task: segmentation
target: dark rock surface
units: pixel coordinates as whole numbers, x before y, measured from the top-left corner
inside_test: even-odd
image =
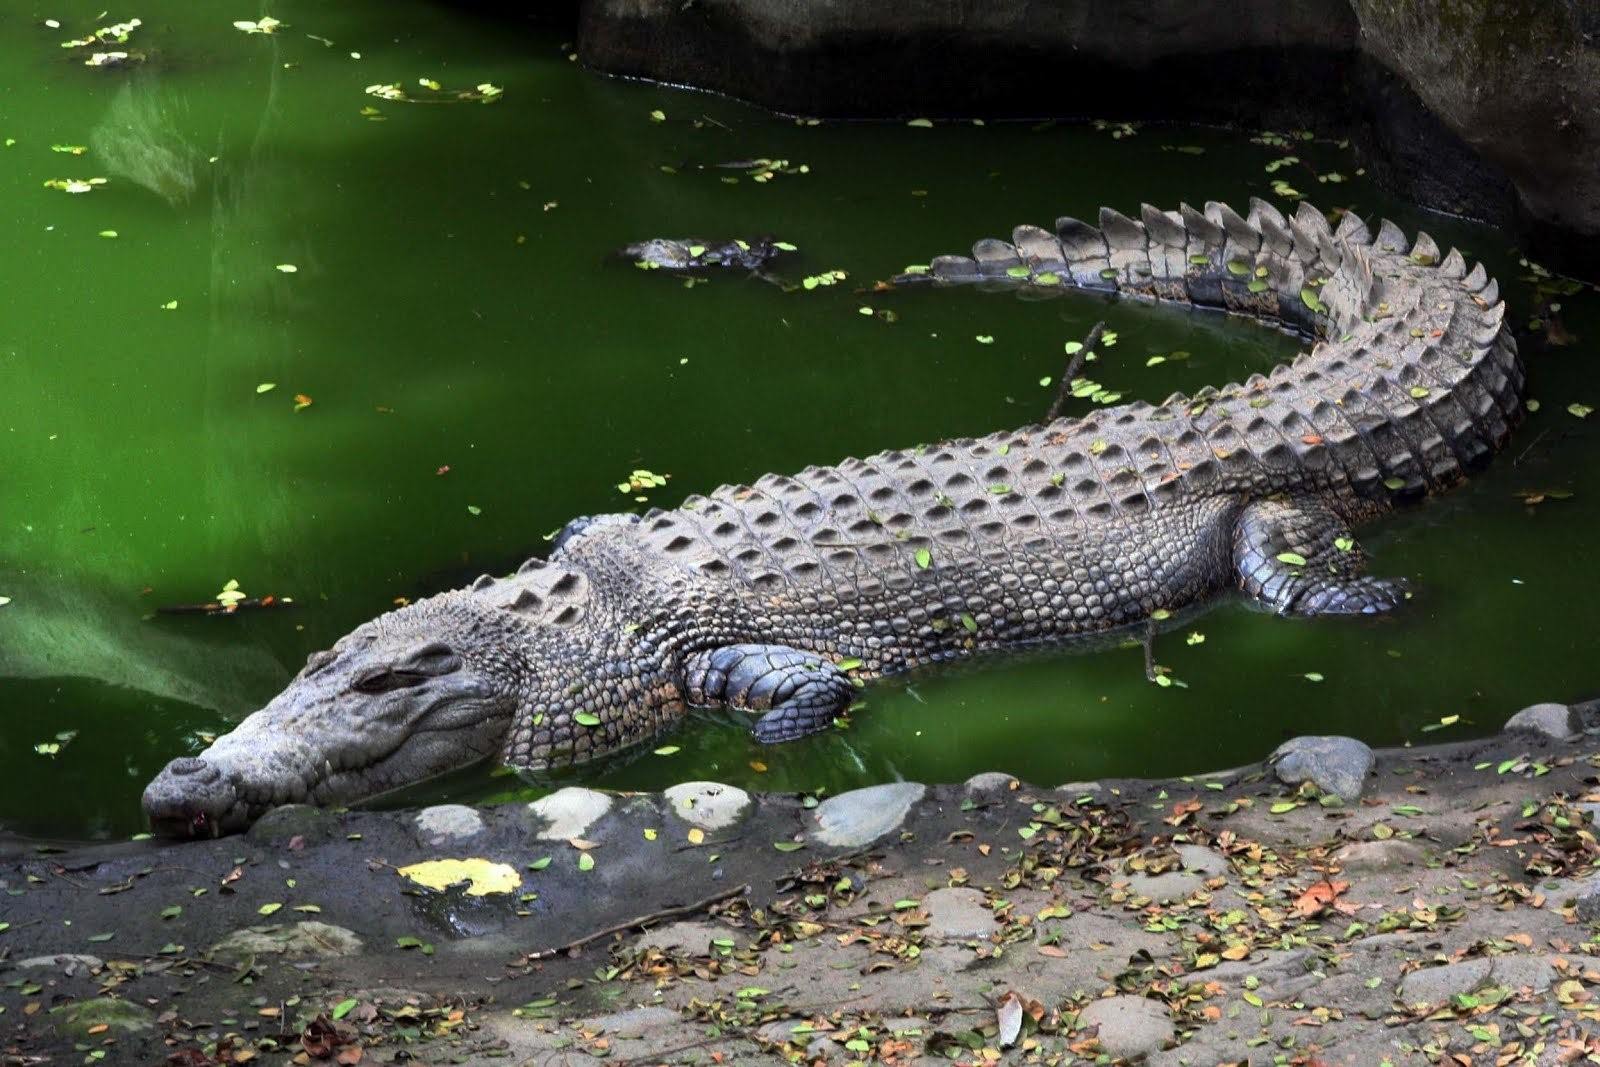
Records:
[[[1215,7],[1164,0],[1073,0],[1044,4],[1020,0],[970,0],[934,5],[872,0],[826,5],[790,0],[583,0],[579,7],[579,55],[597,71],[712,89],[785,112],[828,117],[891,117],[963,115],[1223,121],[1254,127],[1306,127],[1350,137],[1386,186],[1426,206],[1516,227],[1544,254],[1573,271],[1595,274],[1600,264],[1592,239],[1600,232],[1600,7],[1571,0],[1306,0],[1300,4],[1239,0],[1220,18]]]
[[[1600,800],[1588,738],[1503,733],[1477,742],[1381,751],[1359,804],[1325,806],[1279,782],[1269,765],[1170,781],[1106,780],[1097,790],[1044,788],[991,776],[989,788],[901,783],[842,794],[812,808],[802,796],[753,794],[712,831],[681,817],[684,796],[722,798],[737,792],[705,781],[669,795],[568,792],[536,811],[521,803],[478,809],[482,827],[463,839],[418,834],[418,812],[290,812],[277,833],[178,843],[143,841],[65,847],[0,836],[0,1063],[178,1064],[328,1062],[503,1064],[847,1062],[1089,1063],[1134,1056],[1155,1067],[1251,1062],[1284,1048],[1331,1065],[1424,1062],[1417,1049],[1440,1049],[1451,1063],[1490,1063],[1516,1045],[1600,1057],[1599,907],[1600,847],[1579,807]],[[516,882],[475,897],[460,884],[428,890],[400,870],[439,859],[494,866]],[[996,1007],[1013,993],[1026,1007],[1020,1038],[1003,1041]],[[1128,871],[1183,878],[1183,893],[1142,893]]]

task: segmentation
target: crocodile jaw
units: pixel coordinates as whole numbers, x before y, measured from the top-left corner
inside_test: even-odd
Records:
[[[199,755],[175,759],[146,787],[142,804],[156,833],[176,837],[216,836],[243,830],[272,807],[296,803],[340,805],[363,801],[477,762],[498,752],[518,704],[501,663],[474,653],[472,644],[440,629],[437,618],[408,618],[399,611],[360,628],[328,652],[318,653],[281,694]]]

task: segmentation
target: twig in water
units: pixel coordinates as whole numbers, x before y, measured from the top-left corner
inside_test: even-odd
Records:
[[[1045,417],[1047,423],[1055,420],[1071,393],[1072,387],[1071,383],[1078,378],[1085,362],[1104,332],[1105,323],[1101,321],[1096,324],[1084,340],[1080,349],[1073,355],[1061,377],[1055,397]]]

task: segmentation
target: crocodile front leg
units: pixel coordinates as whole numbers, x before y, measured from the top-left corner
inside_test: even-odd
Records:
[[[816,655],[782,645],[738,644],[699,653],[688,659],[686,674],[690,702],[700,706],[723,706],[764,713],[751,728],[756,738],[765,744],[792,740],[829,728],[835,717],[844,711],[855,697],[856,688],[845,674]]]
[[[1343,520],[1323,503],[1305,499],[1272,499],[1250,503],[1238,518],[1234,533],[1234,562],[1242,590],[1262,604],[1284,615],[1375,614],[1391,610],[1407,597],[1405,581],[1361,575],[1364,557]]]

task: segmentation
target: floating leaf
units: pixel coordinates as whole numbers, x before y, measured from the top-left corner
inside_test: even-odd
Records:
[[[927,118],[916,118],[908,121],[907,125],[910,127],[923,128],[931,128],[934,124],[932,120]]]
[[[1201,632],[1195,631],[1187,635],[1186,640],[1186,644],[1192,646],[1204,643],[1206,639],[1205,635]]]
[[[263,916],[270,916],[281,910],[283,905],[279,902],[270,902],[262,905],[257,909],[258,913]]]
[[[308,394],[295,394],[294,400],[293,411],[297,413],[306,409],[315,402]]]
[[[994,343],[994,337],[991,335],[978,335],[974,338],[979,344],[989,345]]]
[[[1324,681],[1324,675],[1319,672],[1307,672],[1302,676],[1307,680],[1314,683],[1319,683]]]
[[[680,746],[672,745],[666,745],[654,750],[654,754],[660,756],[671,756],[681,751]]]
[[[286,263],[275,265],[276,270],[282,273],[289,274],[297,273],[298,269],[297,265]]]
[[[1406,484],[1404,479],[1397,477],[1392,477],[1387,479],[1383,482],[1384,486],[1392,491],[1397,491],[1405,488]]]
[[[469,504],[467,507],[469,514],[476,516],[481,515],[482,511],[481,507]]]
[[[1589,416],[1595,410],[1590,406],[1576,402],[1569,405],[1566,410],[1574,416],[1581,419]]]
[[[258,394],[263,394],[271,391],[277,387],[276,382],[263,382],[256,385],[255,392]]]
[[[666,114],[663,110],[658,109],[650,111],[649,115],[650,121],[658,123],[665,122],[667,118]]]

